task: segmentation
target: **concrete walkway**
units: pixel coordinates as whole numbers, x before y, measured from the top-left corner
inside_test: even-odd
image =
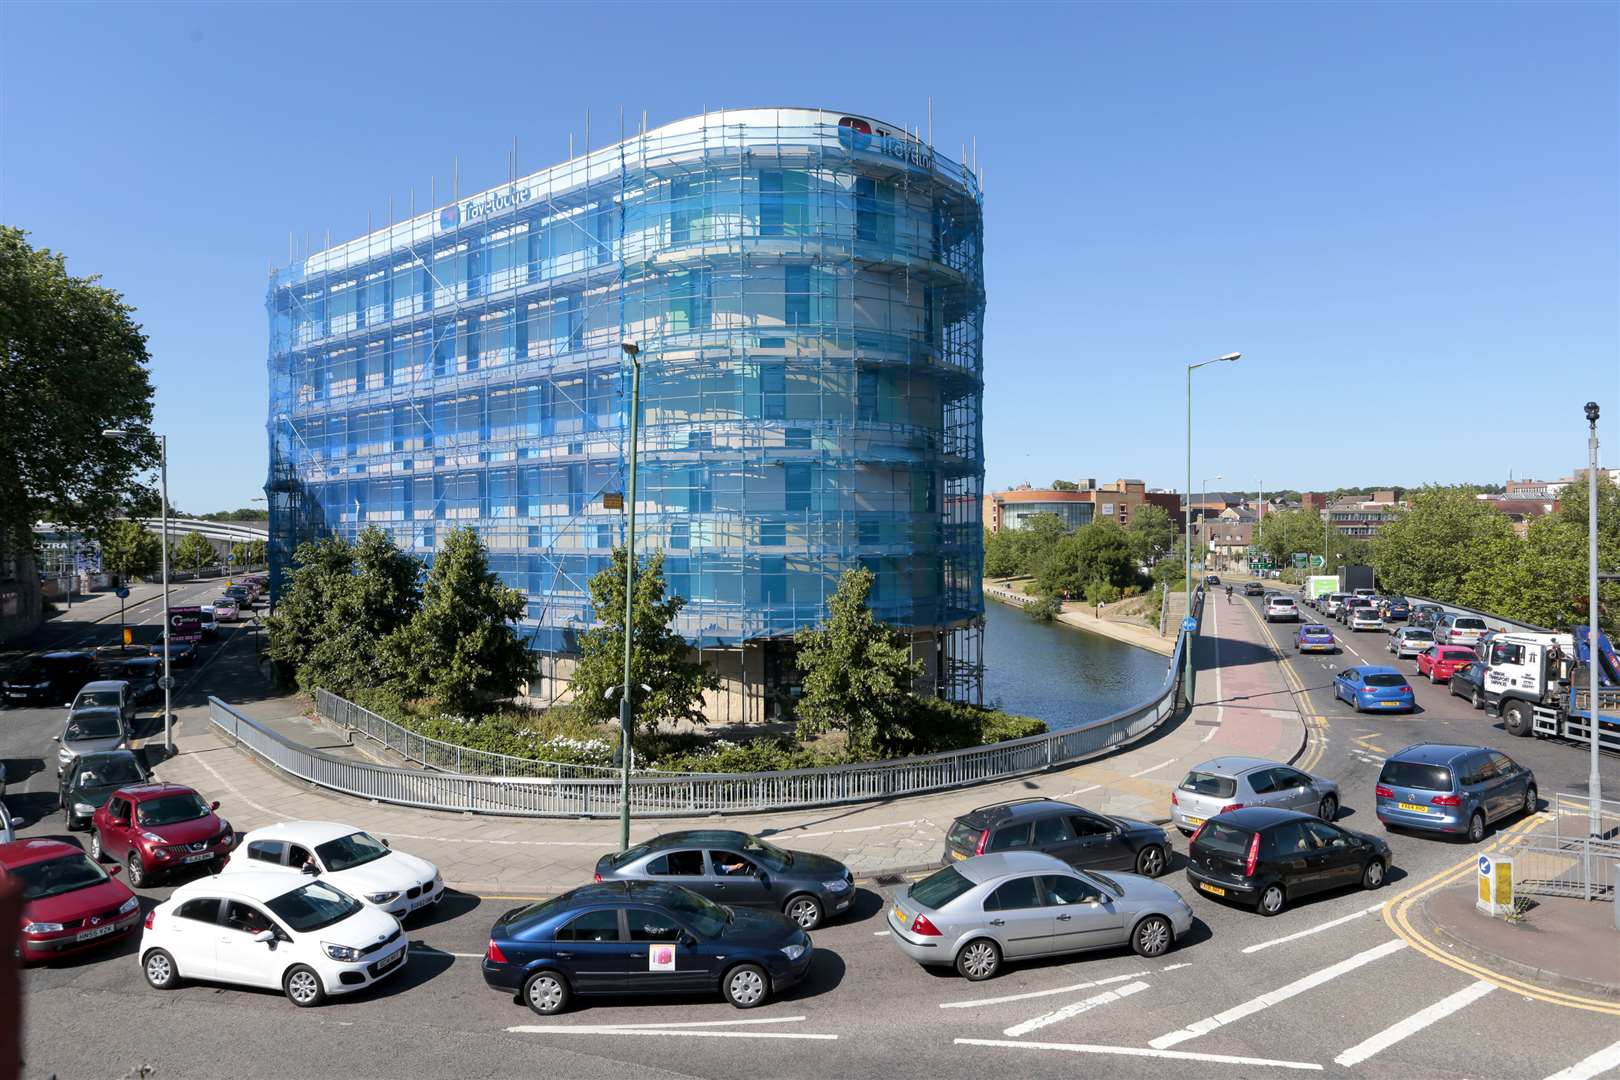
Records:
[[[1174,628],[1178,628],[1185,613],[1185,600],[1172,593],[1171,610],[1167,611],[1166,626],[1173,631],[1164,637],[1154,629],[1135,623],[1107,618],[1098,618],[1090,605],[1077,602],[1066,602],[1056,620],[1072,627],[1111,638],[1120,642],[1168,656],[1173,653],[1175,645]],[[986,598],[1020,608],[1036,599],[1007,586],[986,581],[984,587]]]
[[[863,877],[899,872],[937,863],[951,819],[977,806],[1035,795],[1064,799],[1116,815],[1164,821],[1172,788],[1192,765],[1220,754],[1243,753],[1290,761],[1302,750],[1305,729],[1254,620],[1243,618],[1240,608],[1212,600],[1194,657],[1200,669],[1195,708],[1137,744],[1105,759],[1005,782],[879,803],[780,813],[692,819],[646,819],[632,822],[632,841],[683,828],[724,826],[759,833],[786,847],[834,855]],[[250,647],[233,640],[179,712],[177,755],[156,770],[163,778],[192,786],[223,803],[222,811],[239,831],[290,818],[350,822],[436,863],[453,887],[483,895],[524,896],[554,893],[589,880],[597,857],[618,847],[618,825],[611,821],[503,818],[395,807],[321,791],[268,767],[216,736],[206,717],[204,687],[294,739],[346,754],[371,753],[361,738],[349,750],[345,733],[300,717],[296,699],[263,694],[263,669]]]

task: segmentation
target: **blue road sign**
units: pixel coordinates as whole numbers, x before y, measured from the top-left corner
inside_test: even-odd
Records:
[[[122,599],[127,599],[130,594],[130,590],[126,587],[120,586],[115,591],[116,598]]]
[[[1193,617],[1189,616],[1183,619],[1182,630],[1190,632],[1195,631],[1197,627],[1197,620]]]

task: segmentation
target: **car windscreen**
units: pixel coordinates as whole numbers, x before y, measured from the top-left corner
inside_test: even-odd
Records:
[[[678,888],[674,890],[666,906],[701,937],[712,938],[718,935],[730,921],[730,917],[724,908],[689,890]]]
[[[1425,628],[1409,628],[1404,631],[1404,637],[1409,640],[1418,640],[1433,641],[1433,635],[1431,631]]]
[[[1365,676],[1364,681],[1366,685],[1374,687],[1398,687],[1406,685],[1405,677],[1397,673],[1372,673]]]
[[[1441,650],[1441,659],[1453,661],[1465,661],[1470,662],[1477,658],[1472,650],[1464,648],[1445,648]]]
[[[209,806],[196,793],[186,792],[145,800],[137,805],[137,822],[144,826],[157,827],[200,818],[211,812]]]
[[[1234,778],[1195,770],[1188,773],[1179,786],[1180,790],[1196,794],[1224,798],[1232,796],[1236,790],[1236,782]]]
[[[296,932],[304,933],[318,930],[338,922],[361,910],[363,904],[334,887],[321,882],[312,882],[297,889],[270,900],[267,905],[273,913]]]
[[[1293,599],[1284,597],[1273,598],[1268,601],[1269,605],[1275,607],[1290,607],[1294,605]]]
[[[625,851],[609,856],[608,866],[615,868],[620,867],[639,858],[650,850],[649,845],[644,844],[631,847]]]
[[[1450,791],[1452,786],[1452,774],[1448,766],[1397,760],[1389,760],[1384,763],[1379,779],[1382,784],[1425,790]]]
[[[1221,822],[1218,818],[1208,821],[1197,838],[1200,846],[1227,854],[1246,855],[1253,835],[1252,831]]]
[[[741,853],[764,864],[766,868],[778,872],[793,864],[793,855],[757,837],[747,836],[743,843]]]
[[[121,696],[118,691],[106,690],[82,692],[74,704],[76,708],[99,707],[117,708],[121,706]]]
[[[96,787],[138,783],[148,779],[137,763],[132,757],[119,756],[106,759],[89,761],[78,775],[78,784],[82,787]]]
[[[323,865],[331,872],[344,871],[382,858],[390,853],[390,849],[367,833],[359,831],[319,845],[315,850]]]
[[[948,834],[947,842],[950,846],[972,850],[976,849],[979,837],[983,834],[983,830],[972,826],[958,818],[953,824]]]
[[[21,884],[24,901],[47,898],[108,881],[108,874],[80,851],[70,855],[11,868],[7,876]]]
[[[1117,880],[1103,873],[1091,870],[1080,871],[1082,877],[1087,877],[1101,884],[1105,889],[1113,894],[1116,898],[1123,897],[1124,890]]]
[[[909,888],[907,895],[918,903],[935,910],[941,909],[973,888],[975,884],[952,867],[945,867]]]
[[[1320,625],[1308,625],[1302,628],[1301,633],[1306,636],[1321,636],[1329,633],[1328,627]]]
[[[1454,621],[1453,626],[1456,629],[1471,630],[1478,630],[1482,631],[1486,629],[1486,625],[1481,619],[1473,617],[1459,617]]]
[[[117,714],[108,712],[77,715],[67,723],[64,738],[69,741],[118,737],[121,733],[119,721]]]

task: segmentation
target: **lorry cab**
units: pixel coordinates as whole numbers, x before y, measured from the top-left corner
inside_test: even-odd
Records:
[[[1492,715],[1501,715],[1506,702],[1517,700],[1533,704],[1551,704],[1566,692],[1574,650],[1572,634],[1517,632],[1494,637],[1486,647],[1483,693],[1486,711]]]

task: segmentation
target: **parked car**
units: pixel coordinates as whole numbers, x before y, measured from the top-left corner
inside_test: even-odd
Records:
[[[1414,657],[1434,644],[1433,633],[1425,627],[1410,625],[1400,628],[1390,635],[1386,649],[1401,659]]]
[[[174,640],[169,643],[169,659],[171,666],[188,666],[194,662],[198,650],[194,642]],[[164,646],[162,642],[152,644],[149,648],[150,656],[161,658],[164,652]]]
[[[487,985],[523,1000],[534,1012],[547,1016],[563,1011],[574,996],[625,994],[720,994],[737,1008],[754,1008],[803,980],[813,962],[813,944],[802,927],[778,912],[722,907],[680,886],[644,881],[612,881],[583,886],[554,898],[507,911],[493,925],[482,969]]]
[[[1483,709],[1485,705],[1484,687],[1485,683],[1485,676],[1488,666],[1485,662],[1476,659],[1469,664],[1454,670],[1449,680],[1448,687],[1450,695],[1467,698],[1475,709]]]
[[[1364,665],[1344,669],[1335,676],[1333,687],[1336,699],[1347,702],[1358,711],[1374,711],[1411,710],[1416,706],[1413,689],[1398,669],[1384,666]]]
[[[1357,885],[1370,891],[1382,887],[1393,860],[1389,844],[1380,838],[1346,829],[1295,811],[1266,808],[1246,808],[1209,819],[1190,840],[1187,879],[1200,893],[1253,905],[1261,915],[1273,916],[1289,904],[1312,894]]]
[[[6,807],[4,803],[0,801],[0,844],[10,843],[16,839],[15,829],[21,827],[23,823],[21,818],[12,814]]]
[[[1420,743],[1400,750],[1385,760],[1375,790],[1377,818],[1387,827],[1399,827],[1466,835],[1470,842],[1481,842],[1489,824],[1513,815],[1534,813],[1538,807],[1538,792],[1533,772],[1498,751],[1476,746]]]
[[[1383,603],[1380,609],[1384,620],[1391,622],[1404,621],[1410,618],[1411,608],[1407,600],[1403,597],[1389,597]]]
[[[1380,631],[1384,630],[1384,623],[1377,609],[1369,604],[1350,608],[1346,621],[1349,630],[1353,632],[1360,632],[1365,630]]]
[[[1266,622],[1287,621],[1299,621],[1300,617],[1296,602],[1293,597],[1277,594],[1266,598],[1264,606],[1265,610],[1264,614]]]
[[[1265,590],[1263,586],[1258,582],[1251,581],[1244,584],[1242,591],[1243,596],[1262,596]]]
[[[98,707],[81,708],[69,714],[62,735],[52,737],[52,741],[59,743],[57,773],[59,778],[76,756],[126,747],[132,735],[131,729],[122,712],[115,707]]]
[[[240,620],[240,610],[238,602],[235,598],[228,596],[219,596],[211,603],[216,619],[221,622],[235,622]]]
[[[121,713],[126,726],[132,726],[136,711],[134,697],[130,685],[125,681],[108,679],[89,682],[76,694],[70,706],[70,712],[78,712],[85,709],[98,708],[115,708]]]
[[[128,871],[130,886],[140,888],[154,878],[186,866],[214,862],[234,849],[235,835],[228,822],[214,814],[220,803],[206,802],[191,788],[176,784],[151,783],[120,788],[91,817],[91,856],[98,861],[122,861]]]
[[[20,886],[22,906],[17,948],[22,962],[50,961],[89,949],[102,947],[131,932],[139,922],[139,902],[130,889],[113,879],[116,867],[110,873],[88,859],[77,846],[57,840],[34,838],[0,844],[0,884]]]
[[[1171,816],[1173,824],[1185,834],[1190,834],[1208,818],[1245,807],[1268,806],[1316,813],[1322,820],[1331,821],[1337,817],[1340,804],[1338,786],[1334,781],[1318,778],[1286,764],[1257,758],[1230,756],[1210,760],[1193,767],[1171,794]]]
[[[1434,645],[1418,654],[1416,661],[1418,674],[1427,676],[1432,684],[1448,681],[1455,671],[1478,660],[1472,649],[1463,646]]]
[[[28,662],[19,670],[8,676],[0,686],[0,692],[7,704],[23,704],[41,702],[69,704],[77,691],[94,677],[94,655],[85,651],[57,651],[44,654]]]
[[[145,784],[151,777],[141,756],[128,748],[79,755],[67,767],[60,778],[59,797],[65,827],[69,832],[87,828],[97,810],[103,806],[115,791],[125,786]]]
[[[294,821],[267,826],[245,833],[236,844],[237,856],[225,860],[223,871],[315,876],[401,920],[415,912],[438,903],[444,896],[443,880],[435,865],[414,855],[392,850],[388,843],[350,825],[314,821]]]
[[[1156,878],[1167,869],[1171,850],[1163,828],[1137,819],[1106,816],[1069,803],[1041,797],[983,806],[956,818],[947,832],[942,863],[958,862],[981,854],[1028,849],[1050,855],[1079,868],[1125,870]]]
[[[827,917],[846,913],[854,896],[853,875],[842,863],[823,855],[782,850],[755,836],[730,830],[698,830],[666,834],[617,854],[604,855],[595,866],[595,881],[639,880],[678,885],[718,903],[781,911],[807,931],[819,927]]]
[[[1473,646],[1486,633],[1488,628],[1483,620],[1476,616],[1452,613],[1446,613],[1434,625],[1435,641],[1440,644]]]
[[[892,941],[903,953],[924,966],[952,966],[968,980],[979,981],[996,975],[1004,962],[1126,945],[1143,957],[1161,957],[1192,925],[1192,912],[1178,892],[1168,886],[1137,875],[1077,870],[1053,857],[1034,852],[1013,851],[977,857],[948,866],[897,894],[885,915]]]
[[[184,979],[281,990],[294,1005],[311,1008],[331,996],[356,992],[404,968],[409,946],[396,920],[348,895],[328,882],[291,879],[281,874],[238,874],[200,879],[181,886],[147,916],[138,954],[148,984],[159,990],[173,989]]]
[[[1316,623],[1309,623],[1301,626],[1295,635],[1296,653],[1321,652],[1332,653],[1338,650],[1336,639],[1330,628],[1325,625]]]

